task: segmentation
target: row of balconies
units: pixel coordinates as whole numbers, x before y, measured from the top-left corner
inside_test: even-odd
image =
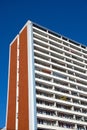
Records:
[[[52,116],[54,117],[54,116],[63,118],[64,120],[64,118],[69,119],[76,120],[80,121],[87,122],[87,117],[84,117],[76,115],[69,114],[58,112],[51,111],[47,110],[42,110],[44,109],[37,108],[37,114],[40,114]]]
[[[44,120],[39,118],[37,119],[37,123],[38,125],[37,126],[39,126],[40,125],[41,128],[41,125],[44,126],[44,128],[47,128],[47,126],[49,126],[52,127],[52,130],[57,130],[55,128],[61,129],[60,130],[69,130],[70,129],[70,130],[86,130],[86,127],[85,126],[77,125],[76,124],[65,123],[65,122],[57,121],[56,123],[55,121],[48,121],[48,120]],[[40,130],[44,130],[44,129],[40,129]],[[64,129],[62,129],[63,127]],[[53,128],[54,127],[54,129]],[[43,128],[43,127],[42,127]],[[50,128],[51,129],[51,128]],[[48,130],[48,129],[47,130]]]
[[[37,99],[37,108],[39,108],[43,110],[45,110],[52,111],[58,113],[56,112],[60,113],[58,112],[63,113],[69,115],[75,116],[78,117],[84,117],[84,118],[87,122],[86,118],[87,120],[87,114],[86,116],[87,112],[87,109],[82,109],[77,107],[69,106],[68,104],[68,106],[64,104],[55,103],[51,103],[43,100],[43,101],[39,99]]]
[[[40,73],[40,71],[36,71],[36,78],[38,78],[45,81],[45,80],[50,82],[55,83],[59,86],[62,85],[68,87],[67,89],[70,90],[70,88],[74,88],[78,90],[80,90],[86,92],[87,90],[87,88],[82,86],[84,85],[81,83],[84,83],[79,81],[80,85],[81,84],[80,86],[76,84],[79,82],[75,82],[72,80],[71,79],[69,80],[68,78],[67,80],[67,77],[65,82],[65,77],[61,75],[56,76],[51,76],[51,74],[49,77],[45,75],[44,77],[44,73]],[[74,83],[72,85],[71,81]],[[51,72],[49,71],[45,73]],[[55,77],[56,77],[58,78],[56,79]],[[60,79],[61,77],[62,81]],[[68,80],[68,83],[66,82]],[[46,71],[47,71],[47,70],[46,69]],[[60,77],[58,77],[58,76],[59,76]],[[69,83],[69,81],[70,81],[70,82]],[[59,87],[58,86],[58,88],[59,88]],[[75,92],[75,91],[74,90],[74,92]],[[77,91],[76,90],[76,92],[77,92]],[[85,94],[84,93],[84,95],[85,95]]]
[[[37,94],[39,95],[48,97],[57,99],[69,102],[76,104],[83,105],[83,106],[87,106],[87,102],[82,101],[79,99],[67,97],[66,95],[58,93],[59,94],[55,94],[54,92],[54,94],[46,92],[46,91],[37,90]],[[51,91],[49,90],[48,90],[49,92]]]
[[[65,59],[59,59],[56,57],[49,55],[46,54],[36,50],[34,50],[34,56],[36,56],[41,59],[44,60],[46,60],[46,62],[49,61],[51,65],[53,62],[55,66],[56,64],[57,66],[60,65],[62,67],[67,67],[67,69],[70,68],[68,69],[72,69],[79,72],[83,73],[83,74],[87,72],[86,67],[83,67],[79,66],[80,64],[79,65],[75,63],[76,64],[70,63],[71,62],[67,61],[66,57]]]
[[[64,54],[61,54],[59,55],[59,54],[54,54],[53,52],[46,52],[46,50],[42,51],[41,48],[40,49],[35,48],[36,51],[38,51],[38,52],[42,52],[43,54],[46,54],[47,56],[54,57],[60,60],[66,61],[66,62],[72,63],[72,64],[75,64],[80,67],[86,68],[86,63],[83,62],[80,62],[80,61],[74,58],[74,59],[71,57],[70,59],[69,57],[65,57]],[[75,60],[74,59],[75,59]]]
[[[36,95],[37,99],[41,99],[42,100],[47,101],[49,102],[45,102],[49,105],[55,106],[54,105],[54,103],[62,104],[67,106],[67,105],[78,108],[85,109],[86,111],[87,107],[87,106],[85,106],[81,104],[80,104],[77,102],[76,101],[72,102],[70,101],[73,101],[68,98],[64,97],[59,97],[61,98],[57,97],[59,98],[55,97],[57,98],[51,97],[47,96],[49,95],[44,95],[38,94]],[[52,104],[49,103],[50,101],[51,103]],[[42,103],[43,103],[43,102],[42,101]]]
[[[34,45],[34,49],[38,51],[42,52],[46,54],[54,57],[57,58],[62,59],[60,60],[65,60],[65,58],[67,62],[69,60],[72,64],[72,62],[77,64],[78,66],[85,67],[87,62],[83,59],[80,58],[82,57],[79,58],[70,54],[69,54],[62,52],[59,53],[59,51],[57,52],[58,51],[54,51],[50,48],[51,49],[44,48],[35,44]]]
[[[51,68],[55,70],[69,74],[78,76],[78,77],[86,79],[87,77],[87,75],[82,72],[78,72],[78,71],[74,69],[76,68],[72,68],[72,65],[70,69],[70,66],[67,65],[66,67],[62,65],[58,65],[61,63],[57,64],[52,62],[56,62],[55,61],[51,62],[49,61],[43,60],[37,57],[35,57],[35,62],[36,64],[44,66],[49,68],[50,69]],[[49,62],[50,62],[50,63],[49,64]]]
[[[75,85],[68,84],[64,84],[61,82],[57,83],[59,84],[52,83],[54,82],[44,81],[43,79],[39,79],[38,76],[36,79],[35,77],[36,85],[36,86],[40,86],[42,88],[43,85],[43,90],[45,88],[51,90],[52,90],[51,94],[52,92],[56,93],[54,92],[59,92],[59,89],[61,92],[61,88],[63,90],[72,92],[72,96],[73,94],[74,93],[78,93],[79,98],[81,95],[81,98],[85,98],[86,99],[87,98],[87,94],[85,90],[83,91],[81,87],[81,89],[78,87],[75,88]],[[57,91],[53,91],[53,86],[54,86],[54,90],[57,89],[55,90]],[[76,96],[75,98],[77,98]],[[39,84],[38,85],[38,83],[39,83]],[[46,87],[44,87],[44,86],[45,86]]]
[[[42,44],[39,44],[39,46],[35,40],[34,46],[37,50],[41,50],[44,54],[45,53],[49,54],[49,51],[52,55],[53,53],[56,57],[56,55],[60,57],[60,58],[64,58],[62,57],[67,58],[72,60],[73,58],[73,61],[77,61],[75,62],[79,61],[79,63],[83,64],[81,65],[86,65],[83,63],[87,63],[86,57],[85,59],[83,56],[82,54],[82,56],[78,56],[74,53],[71,52],[71,50],[66,51],[65,48],[62,48],[56,47],[56,50],[54,45],[53,47],[53,42],[49,42],[49,46],[47,47],[42,46]],[[47,44],[47,43],[46,42],[46,44]],[[61,54],[62,54],[62,55],[61,56]]]
[[[78,66],[85,66],[79,63],[79,65],[76,59],[76,61],[72,61],[72,58],[71,60],[67,58],[66,57],[66,62],[70,62],[76,64]],[[64,52],[63,51],[57,50],[56,46],[55,48],[53,46],[53,51],[55,49],[55,52],[56,50],[59,54],[60,51],[60,54]],[[45,48],[47,48],[47,44],[48,43],[45,44],[46,46]],[[42,45],[44,45],[43,43]],[[45,50],[46,53],[46,49]],[[41,41],[40,42],[41,44]],[[38,43],[37,44],[38,46]],[[51,44],[51,46],[52,46],[52,45]],[[50,48],[50,47],[49,46],[49,48]],[[51,48],[52,50],[52,47]],[[65,59],[64,58],[64,60],[65,60]],[[83,67],[83,69],[84,69],[84,68]]]
[[[84,88],[86,92],[87,90],[87,86],[86,88],[87,82],[85,82],[78,80],[78,79],[74,81],[74,78],[72,82],[71,78],[69,79],[66,78],[66,79],[59,76],[60,77],[57,77],[53,75],[48,74],[35,70],[36,78],[43,79],[41,80],[49,82],[59,85],[60,84],[64,86],[67,86],[67,84],[70,84],[70,86],[75,85],[73,86],[78,86],[78,88],[82,88],[84,91]],[[68,87],[68,89],[69,89],[69,88]],[[77,89],[77,88],[76,87],[76,89]]]
[[[48,54],[51,53],[49,54],[56,56],[54,57],[59,56],[61,57],[58,58],[66,58],[64,57],[68,58],[72,63],[72,61],[76,61],[76,63],[79,63],[75,60],[77,60],[81,62],[87,63],[86,59],[80,56],[78,58],[78,56],[73,53],[75,52],[71,53],[71,50],[65,51],[63,47],[63,49],[56,48],[52,46],[54,45],[49,44],[49,46],[48,47],[44,46],[46,47],[42,46],[44,44],[38,45],[36,41],[34,44],[34,45],[34,49],[39,50],[40,52],[40,50],[44,53]],[[81,64],[83,68],[83,66],[85,65]],[[72,57],[73,59],[74,60],[71,59]],[[46,43],[46,45],[47,45],[47,44]],[[63,55],[61,55],[61,54],[62,54]]]
[[[37,84],[36,83],[36,88],[41,91],[48,93],[54,94],[58,95],[56,94],[64,96],[66,95],[66,97],[68,97],[82,101],[84,102],[82,103],[86,102],[87,96],[80,95],[78,92],[76,92],[64,89],[65,88],[57,87],[52,86],[54,87],[49,87],[45,85]]]
[[[83,100],[83,99],[87,99],[87,96],[80,95],[78,92],[70,91],[69,90],[65,90],[65,89],[61,88],[60,87],[58,88],[58,87],[53,87],[53,88],[48,87],[46,85],[38,86],[38,87],[45,88],[47,90],[49,89],[49,90],[52,90],[54,94],[56,93],[54,91],[56,91],[56,92],[63,92],[61,94],[63,94],[64,95],[67,94],[66,97],[67,95],[74,95],[72,96],[74,99],[78,99],[78,97],[79,97],[79,101],[81,99]],[[48,91],[52,93],[51,91]],[[45,91],[43,90],[43,91]],[[77,97],[77,96],[79,96]],[[58,93],[59,94],[59,93]],[[64,93],[64,94],[63,94]],[[74,97],[73,96],[74,96]],[[85,101],[86,101],[86,100]]]
[[[50,64],[53,68],[57,70],[61,70],[61,72],[66,72],[66,74],[69,73],[73,75],[76,73],[79,78],[80,75],[82,75],[81,78],[83,78],[86,79],[87,76],[86,75],[85,73],[87,72],[85,70],[82,70],[80,71],[80,69],[78,68],[73,67],[73,68],[70,68],[70,66],[66,65],[66,67],[61,65],[60,65],[60,63],[58,64],[58,63],[52,63],[55,62],[53,60],[51,62],[49,61],[49,59],[48,60],[49,62],[50,62]],[[45,65],[45,63],[41,65]],[[46,66],[49,66],[49,65],[46,65]],[[36,63],[36,60],[35,63]],[[54,67],[57,66],[57,67]],[[47,62],[45,61],[45,62]],[[58,66],[60,66],[58,67]],[[41,60],[41,59],[40,59]],[[59,61],[60,62],[60,61]],[[40,63],[41,64],[41,63]]]
[[[80,120],[73,119],[67,118],[66,117],[62,118],[61,116],[54,116],[48,115],[37,113],[37,118],[39,118],[52,121],[60,121],[65,122],[69,124],[76,124],[80,125],[87,126],[87,122]]]
[[[74,129],[75,127],[75,125],[64,123],[60,122],[59,121],[57,126],[57,123],[54,121],[50,121],[41,119],[37,119],[37,124],[41,124],[51,126],[52,126],[56,127],[54,126],[59,127],[71,129]]]
[[[58,38],[58,34],[56,37],[54,32],[54,34],[49,32],[50,31],[46,32],[45,32],[37,28],[33,27],[34,30],[32,31],[36,32],[33,34],[36,34],[44,36],[44,38],[47,37],[55,41],[56,42],[63,43],[64,45],[63,46],[67,47],[67,48],[71,46],[73,48],[71,49],[76,49],[76,54],[80,55],[80,54],[84,53],[82,54],[86,53],[86,48],[79,44],[79,46],[77,46],[77,44],[71,40],[68,40],[67,38],[67,41],[65,37],[64,39],[61,35],[61,39],[59,36]],[[80,50],[82,53],[79,53]]]

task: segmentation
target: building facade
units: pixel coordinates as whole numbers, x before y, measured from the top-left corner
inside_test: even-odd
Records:
[[[7,112],[6,121],[6,130],[87,130],[87,50],[86,46],[80,44],[74,41],[38,25],[30,21],[29,20],[26,24],[16,37],[10,44],[9,63],[8,86]]]

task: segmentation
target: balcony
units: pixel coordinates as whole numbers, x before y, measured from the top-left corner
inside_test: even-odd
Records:
[[[62,96],[56,95],[55,98],[61,100],[69,102],[71,102],[71,99],[65,96]]]

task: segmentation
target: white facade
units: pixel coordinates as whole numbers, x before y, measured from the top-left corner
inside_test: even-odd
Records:
[[[35,75],[36,92],[36,96],[37,116],[37,130],[86,130],[87,128],[87,51],[86,47],[71,40],[55,33],[41,27],[35,24],[33,24],[33,35],[34,55]]]

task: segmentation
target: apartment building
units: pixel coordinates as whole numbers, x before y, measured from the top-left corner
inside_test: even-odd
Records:
[[[30,21],[29,20],[16,37],[10,44],[9,63],[8,86],[7,110],[6,123],[6,130],[87,130],[87,47],[61,35]]]

